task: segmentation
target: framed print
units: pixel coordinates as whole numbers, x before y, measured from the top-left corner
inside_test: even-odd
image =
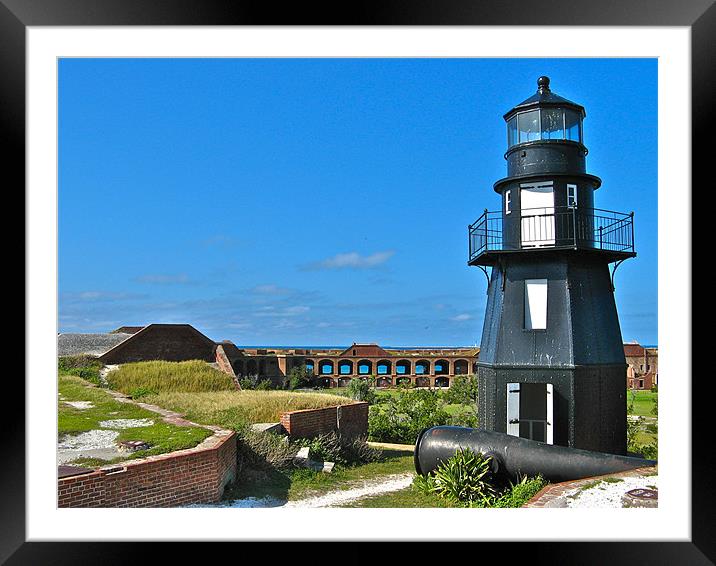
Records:
[[[6,430],[0,558],[9,564],[128,561],[148,542],[483,542],[532,562],[595,564],[622,562],[711,564],[714,560],[713,490],[704,454],[708,394],[700,395],[691,371],[691,178],[705,163],[714,77],[710,58],[716,11],[709,2],[598,4],[566,2],[530,8],[514,2],[362,5],[352,18],[305,8],[273,13],[257,3],[193,2],[165,3],[0,0],[3,49],[2,108],[9,170],[26,191],[26,382],[8,380],[8,398],[24,400],[24,410]],[[624,343],[636,338],[659,347],[662,421],[658,441],[661,500],[657,509],[535,509],[414,508],[246,509],[178,504],[159,509],[166,500],[124,500],[120,492],[95,509],[68,509],[57,501],[58,393],[56,385],[58,334],[100,333],[113,343],[100,354],[108,365],[129,362],[132,341],[184,323],[195,360],[210,343],[212,370],[230,374],[237,388],[258,389],[272,352],[289,388],[294,363],[335,388],[371,375],[378,387],[447,388],[455,377],[492,363],[494,372],[508,372],[510,361],[491,355],[482,321],[486,317],[514,342],[538,343],[558,323],[570,329],[586,324],[591,339],[580,347],[594,370],[620,325],[608,315],[618,308]],[[525,365],[514,361],[493,400],[478,378],[478,409],[494,417],[491,430],[539,442],[625,455],[621,430],[609,437],[610,408],[593,404],[612,395],[605,372],[587,395],[573,388],[570,376],[522,381]],[[552,279],[562,264],[524,274],[520,288],[497,282],[496,267],[510,272],[512,246],[535,257],[560,249],[608,254],[613,270],[572,278],[565,285],[584,305],[594,300],[588,324],[566,312]],[[553,160],[581,160],[591,148],[586,170],[544,182],[530,172],[529,147],[534,144],[584,153]],[[649,348],[642,348],[626,373],[633,389],[656,387]],[[162,392],[141,386],[123,390],[123,402],[147,409]],[[490,318],[501,293],[518,308],[513,320]],[[174,399],[172,423],[201,419]],[[616,268],[641,249],[644,269]],[[338,409],[333,421],[349,430],[352,409]],[[121,421],[127,427],[151,426],[139,412]],[[590,409],[564,409],[582,395],[590,397]],[[162,552],[186,555],[185,545],[162,544]],[[441,277],[449,263],[460,265],[460,276]],[[464,264],[464,226],[469,223],[468,267]],[[73,418],[92,405],[75,399]],[[296,422],[282,413],[280,426],[289,432]],[[88,469],[87,483],[100,464],[85,457]],[[289,559],[298,545],[275,545]],[[491,229],[500,218],[499,250]],[[584,418],[602,432],[585,434]],[[212,434],[198,434],[191,450]],[[484,354],[471,360],[468,345]],[[600,211],[583,220],[581,210]]]

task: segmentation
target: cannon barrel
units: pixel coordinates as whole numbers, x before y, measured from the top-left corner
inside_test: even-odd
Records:
[[[492,431],[452,426],[438,426],[423,430],[415,443],[414,462],[417,473],[424,475],[436,469],[441,461],[447,460],[459,449],[469,449],[476,453],[488,455],[493,458],[493,472],[505,475],[514,481],[520,476],[535,476],[539,474],[551,482],[558,482],[625,471],[631,469],[656,465],[656,461],[633,457],[610,454],[547,444]]]

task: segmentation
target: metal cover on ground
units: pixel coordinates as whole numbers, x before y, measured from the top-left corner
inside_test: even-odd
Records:
[[[60,465],[58,468],[58,479],[61,478],[73,476],[86,474],[90,473],[94,471],[93,469],[76,466]]]

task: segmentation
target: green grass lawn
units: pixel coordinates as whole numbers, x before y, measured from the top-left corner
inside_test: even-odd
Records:
[[[100,425],[101,421],[120,419],[152,419],[155,423],[145,427],[131,428],[120,430],[117,441],[132,440],[141,440],[149,443],[151,447],[111,461],[111,462],[144,457],[194,447],[213,433],[209,430],[198,427],[181,427],[163,422],[160,416],[130,403],[123,403],[116,400],[108,393],[96,387],[92,387],[82,378],[71,375],[59,375],[58,422],[58,437],[67,434],[73,435],[92,430],[101,429],[110,430]],[[90,401],[94,406],[86,409],[79,409],[68,405],[63,401]],[[84,459],[77,463],[100,465],[110,462]]]
[[[385,494],[365,498],[342,505],[342,507],[359,508],[451,508],[462,507],[451,503],[447,500],[433,494],[426,494],[419,492],[411,487],[402,490]]]
[[[633,398],[633,410],[629,413],[636,416],[655,417],[651,412],[654,406],[654,400],[658,398],[658,393],[647,391],[631,391],[627,390],[627,405],[631,404]]]

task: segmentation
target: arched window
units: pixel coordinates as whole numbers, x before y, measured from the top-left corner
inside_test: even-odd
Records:
[[[331,360],[321,360],[319,363],[319,373],[322,375],[333,374],[334,370],[333,363]]]
[[[449,387],[449,378],[444,376],[439,376],[441,377],[436,377],[435,382],[435,386],[438,387]]]
[[[401,360],[396,363],[396,373],[399,375],[409,375],[411,372],[411,365],[410,361],[406,360]]]
[[[391,362],[386,360],[382,360],[377,363],[376,369],[378,375],[386,375],[391,373]]]
[[[420,375],[429,373],[430,369],[430,362],[426,360],[418,360],[415,365],[415,374]]]
[[[338,365],[339,375],[351,375],[353,372],[353,363],[349,360],[341,360]]]
[[[358,375],[368,375],[372,373],[372,362],[365,360],[360,360],[357,365],[358,365]]]
[[[305,360],[305,364],[306,370],[309,375],[314,375],[315,373],[315,362],[312,360],[307,360],[309,359]]]
[[[469,363],[465,360],[456,360],[454,363],[454,373],[457,375],[466,375],[468,372]]]
[[[449,372],[449,361],[441,359],[434,362],[434,371],[435,375],[447,375]]]

